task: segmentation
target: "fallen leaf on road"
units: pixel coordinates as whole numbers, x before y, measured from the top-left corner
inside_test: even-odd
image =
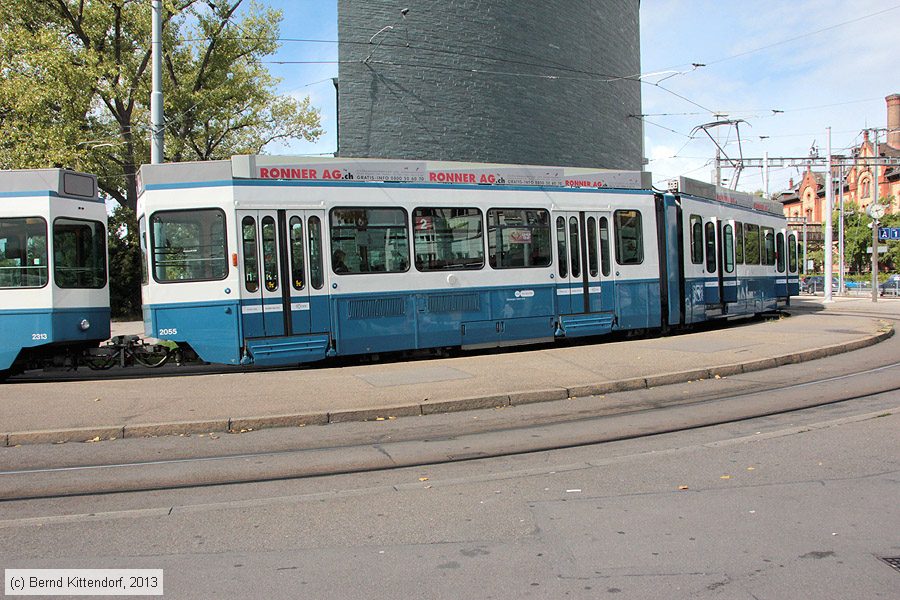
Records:
[[[726,480],[731,479],[731,476],[729,475],[723,475],[719,478]]]
[[[689,488],[688,486],[684,485],[680,486],[678,486],[678,490],[688,490]]]
[[[430,479],[427,477],[420,477],[419,480],[421,482],[427,481]]]
[[[89,443],[98,442],[102,439],[98,436],[91,439],[86,440],[86,443]]]

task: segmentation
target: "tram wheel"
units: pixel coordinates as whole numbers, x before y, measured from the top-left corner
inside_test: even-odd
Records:
[[[168,347],[160,345],[142,345],[133,349],[132,354],[136,362],[146,367],[152,368],[159,367],[166,363],[169,358],[171,350]]]
[[[99,354],[84,356],[81,361],[92,370],[107,370],[113,367],[117,362],[118,356],[117,352],[106,354]]]

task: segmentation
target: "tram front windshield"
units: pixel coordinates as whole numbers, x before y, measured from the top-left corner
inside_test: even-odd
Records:
[[[37,288],[45,286],[48,281],[47,238],[47,222],[41,217],[26,217],[24,218],[0,218],[0,288]]]

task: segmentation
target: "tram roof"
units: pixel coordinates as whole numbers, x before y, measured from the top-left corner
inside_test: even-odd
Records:
[[[8,170],[0,171],[0,196],[31,195],[37,193],[88,201],[102,202],[98,195],[97,179],[95,175],[73,171],[66,169],[53,168],[49,169]]]
[[[669,192],[683,195],[687,195],[742,207],[783,216],[783,208],[780,203],[756,195],[729,189],[717,185],[696,180],[684,176],[669,181]]]
[[[502,186],[506,185],[596,189],[600,188],[642,190],[651,189],[651,174],[647,172],[565,167],[438,161],[415,161],[384,159],[240,155],[229,160],[188,163],[168,163],[160,165],[144,165],[141,169],[141,186],[174,183],[235,180],[349,182],[387,182]]]

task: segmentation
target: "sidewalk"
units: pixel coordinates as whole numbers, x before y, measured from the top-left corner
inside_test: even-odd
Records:
[[[900,300],[879,301],[841,298],[823,308],[821,298],[796,298],[789,318],[657,338],[457,357],[342,367],[318,367],[262,372],[240,372],[159,377],[37,383],[8,383],[0,386],[0,445],[103,439],[346,422],[513,405],[630,390],[754,371],[833,355],[871,345],[893,334],[891,320],[900,316]],[[115,324],[116,333],[140,333],[141,324]]]

